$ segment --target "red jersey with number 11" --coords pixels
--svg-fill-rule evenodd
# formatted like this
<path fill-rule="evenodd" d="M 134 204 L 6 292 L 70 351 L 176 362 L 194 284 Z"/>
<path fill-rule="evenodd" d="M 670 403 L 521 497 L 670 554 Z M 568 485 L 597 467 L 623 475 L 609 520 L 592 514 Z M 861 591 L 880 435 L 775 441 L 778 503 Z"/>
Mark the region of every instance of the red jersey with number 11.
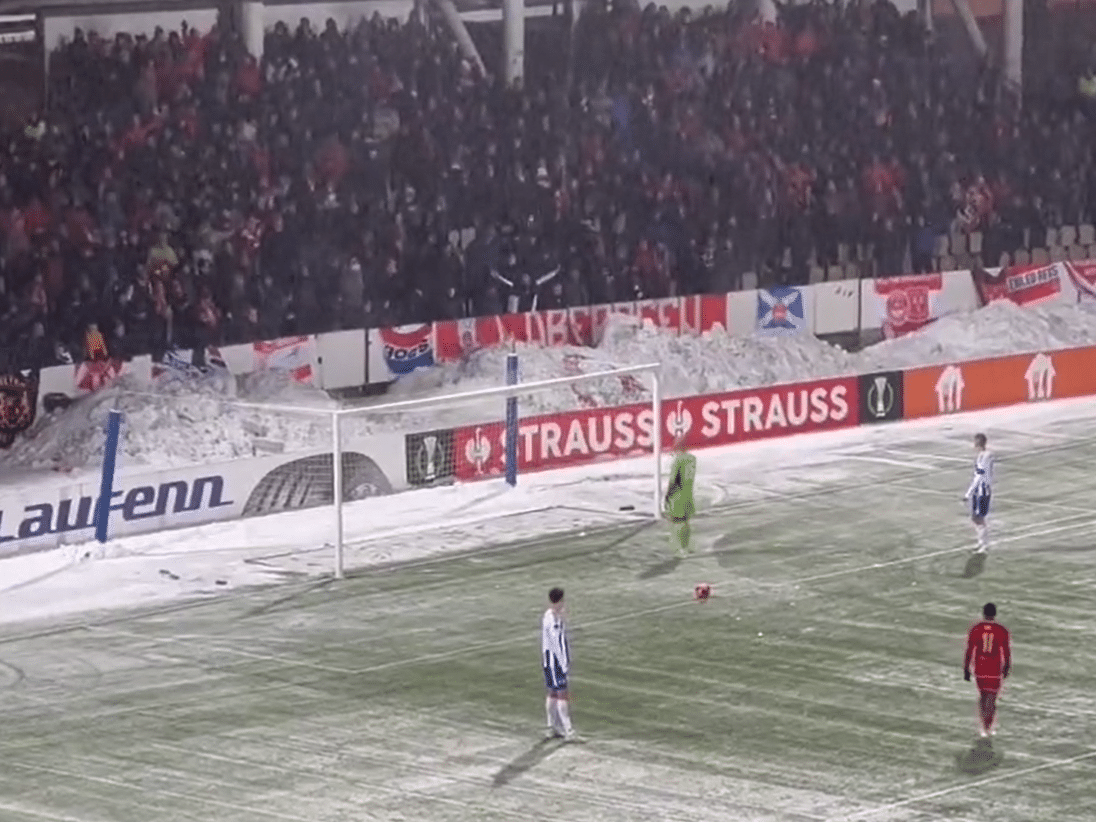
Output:
<path fill-rule="evenodd" d="M 975 625 L 969 632 L 964 667 L 969 669 L 973 660 L 974 675 L 981 677 L 1001 677 L 1003 668 L 1011 666 L 1010 634 L 1005 627 L 993 621 L 984 621 Z"/>

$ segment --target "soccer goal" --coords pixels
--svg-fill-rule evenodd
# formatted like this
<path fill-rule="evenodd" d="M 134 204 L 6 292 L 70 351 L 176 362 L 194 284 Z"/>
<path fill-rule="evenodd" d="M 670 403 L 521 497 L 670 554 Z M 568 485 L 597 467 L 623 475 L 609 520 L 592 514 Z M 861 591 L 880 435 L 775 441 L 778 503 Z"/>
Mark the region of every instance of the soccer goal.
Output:
<path fill-rule="evenodd" d="M 516 355 L 507 356 L 508 383 L 456 393 L 446 393 L 396 399 L 336 411 L 331 414 L 333 465 L 343 465 L 343 472 L 332 472 L 334 575 L 345 573 L 347 545 L 367 537 L 373 511 L 354 503 L 362 496 L 349 489 L 347 456 L 361 431 L 399 431 L 403 439 L 407 486 L 414 488 L 483 481 L 485 488 L 497 489 L 522 484 L 520 478 L 557 469 L 569 469 L 561 484 L 571 486 L 570 505 L 548 491 L 542 495 L 541 510 L 586 505 L 606 513 L 615 504 L 617 513 L 653 517 L 661 516 L 662 402 L 658 363 L 585 371 L 573 363 L 574 374 L 522 382 Z M 395 530 L 405 534 L 446 527 L 447 509 L 423 510 L 431 501 L 417 502 L 413 493 L 405 503 L 417 509 L 415 525 Z M 484 491 L 477 499 L 479 513 L 465 518 L 498 519 L 524 512 L 520 505 L 504 506 L 503 496 Z M 584 481 L 597 477 L 604 488 L 584 490 Z M 465 512 L 473 506 L 456 497 L 454 504 Z M 605 481 L 606 476 L 622 481 L 616 489 Z M 484 498 L 499 501 L 496 508 L 484 504 Z M 531 499 L 525 511 L 539 504 Z"/>

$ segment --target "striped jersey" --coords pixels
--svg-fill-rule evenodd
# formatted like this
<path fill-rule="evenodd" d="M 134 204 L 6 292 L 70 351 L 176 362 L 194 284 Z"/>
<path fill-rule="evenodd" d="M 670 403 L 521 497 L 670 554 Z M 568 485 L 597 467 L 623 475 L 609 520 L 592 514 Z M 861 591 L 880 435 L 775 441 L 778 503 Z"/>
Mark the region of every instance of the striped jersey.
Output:
<path fill-rule="evenodd" d="M 550 608 L 545 611 L 542 622 L 542 661 L 545 667 L 550 667 L 553 662 L 557 662 L 560 669 L 564 674 L 569 673 L 570 658 L 569 645 L 566 626 L 563 616 Z"/>
<path fill-rule="evenodd" d="M 981 497 L 990 496 L 992 490 L 994 470 L 994 454 L 988 450 L 980 450 L 976 456 L 973 479 L 968 489 L 967 496 Z"/>

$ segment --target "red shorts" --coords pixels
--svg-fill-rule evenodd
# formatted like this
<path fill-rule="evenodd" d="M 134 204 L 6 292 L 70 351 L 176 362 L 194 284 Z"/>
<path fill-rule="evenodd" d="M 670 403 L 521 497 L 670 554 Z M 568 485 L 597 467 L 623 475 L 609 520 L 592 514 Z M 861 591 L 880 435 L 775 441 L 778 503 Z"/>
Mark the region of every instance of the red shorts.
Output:
<path fill-rule="evenodd" d="M 1002 678 L 999 676 L 988 676 L 976 675 L 975 680 L 979 691 L 984 692 L 996 693 L 1000 690 Z"/>

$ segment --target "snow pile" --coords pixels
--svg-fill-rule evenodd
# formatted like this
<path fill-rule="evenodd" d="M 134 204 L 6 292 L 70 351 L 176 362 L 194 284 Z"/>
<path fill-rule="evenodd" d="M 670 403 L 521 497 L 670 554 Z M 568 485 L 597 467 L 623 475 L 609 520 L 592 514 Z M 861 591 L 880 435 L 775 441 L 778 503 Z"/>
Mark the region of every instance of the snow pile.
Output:
<path fill-rule="evenodd" d="M 1035 306 L 1024 308 L 1006 300 L 998 300 L 981 309 L 943 317 L 917 333 L 866 348 L 856 357 L 860 370 L 870 370 L 933 364 L 1026 352 L 1048 351 L 1096 344 L 1096 307 L 1089 304 Z"/>
<path fill-rule="evenodd" d="M 848 352 L 808 335 L 789 337 L 733 337 L 720 328 L 699 336 L 677 336 L 628 315 L 611 315 L 597 349 L 574 346 L 544 348 L 535 344 L 517 345 L 521 383 L 579 374 L 588 374 L 637 364 L 660 363 L 665 397 L 680 397 L 812 378 L 818 374 L 851 373 L 857 366 Z M 401 378 L 385 396 L 366 405 L 498 387 L 504 378 L 507 353 L 505 349 L 484 349 L 469 354 L 463 362 L 444 365 Z M 531 394 L 522 398 L 523 414 L 550 413 L 586 405 L 609 406 L 645 401 L 650 393 L 638 383 L 642 375 L 635 380 L 615 379 L 588 381 L 566 389 Z M 497 415 L 501 404 L 496 398 L 485 403 L 468 402 L 463 409 L 487 407 L 492 418 Z"/>
<path fill-rule="evenodd" d="M 611 316 L 599 348 L 518 346 L 522 383 L 651 362 L 660 363 L 665 398 L 677 397 L 1030 351 L 1045 351 L 1096 343 L 1096 310 L 1087 306 L 1061 305 L 1025 308 L 1000 300 L 976 311 L 945 317 L 917 333 L 872 346 L 854 355 L 809 335 L 734 337 L 719 329 L 698 337 L 676 336 L 627 315 Z M 269 372 L 235 379 L 222 370 L 208 374 L 160 378 L 150 385 L 128 379 L 75 403 L 69 410 L 42 419 L 0 459 L 0 468 L 75 470 L 99 463 L 108 411 L 113 407 L 125 412 L 121 465 L 166 467 L 325 447 L 331 436 L 330 419 L 318 414 L 261 411 L 244 405 L 262 403 L 305 409 L 331 409 L 337 406 L 322 390 L 300 385 L 283 374 Z M 500 386 L 505 373 L 505 349 L 475 351 L 463 361 L 401 377 L 386 396 L 357 404 L 364 413 L 343 418 L 345 438 L 386 431 L 424 430 L 500 419 L 503 405 L 499 398 L 473 400 L 413 412 L 371 411 L 370 407 L 412 398 L 441 396 Z M 610 406 L 647 401 L 649 394 L 640 379 L 616 378 L 581 383 L 521 398 L 522 413 L 526 416 L 594 406 Z"/>
<path fill-rule="evenodd" d="M 312 413 L 274 413 L 248 407 L 242 403 L 273 403 L 305 409 L 333 409 L 338 406 L 323 391 L 296 383 L 285 375 L 271 372 L 237 379 L 221 369 L 205 374 L 148 382 L 126 375 L 111 386 L 74 402 L 69 408 L 39 418 L 31 430 L 0 458 L 0 466 L 6 469 L 27 468 L 69 472 L 100 463 L 109 411 L 116 409 L 123 413 L 118 466 L 123 469 L 139 466 L 161 468 L 221 461 L 279 451 L 299 450 L 330 442 L 331 419 Z"/>
<path fill-rule="evenodd" d="M 1022 307 L 1000 300 L 984 308 L 945 317 L 916 333 L 850 353 L 810 335 L 739 337 L 718 329 L 699 336 L 677 336 L 625 315 L 610 316 L 601 344 L 595 349 L 576 347 L 544 348 L 534 345 L 517 346 L 523 383 L 650 362 L 660 363 L 665 396 L 669 398 L 885 370 L 891 370 L 1022 352 L 1052 350 L 1096 344 L 1096 308 L 1073 305 Z M 495 349 L 474 352 L 463 363 L 445 365 L 402 378 L 380 402 L 465 392 L 499 385 L 505 372 L 506 350 Z M 622 404 L 646 399 L 646 391 L 637 397 L 634 387 L 616 380 L 590 382 L 576 387 L 599 405 Z M 575 407 L 574 392 L 561 391 L 522 398 L 524 413 L 547 413 Z M 492 401 L 490 412 L 497 416 L 498 401 Z"/>

